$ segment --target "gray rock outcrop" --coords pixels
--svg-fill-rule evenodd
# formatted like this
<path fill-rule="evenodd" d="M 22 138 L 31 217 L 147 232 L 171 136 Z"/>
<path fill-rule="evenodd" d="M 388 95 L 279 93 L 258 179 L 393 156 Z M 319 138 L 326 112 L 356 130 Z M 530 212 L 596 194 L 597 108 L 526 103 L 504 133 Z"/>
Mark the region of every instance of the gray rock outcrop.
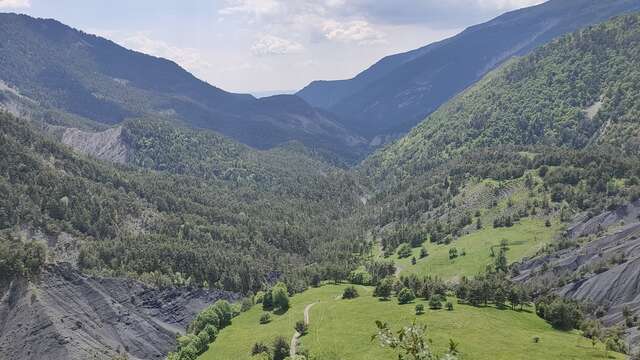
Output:
<path fill-rule="evenodd" d="M 130 359 L 162 359 L 175 347 L 176 333 L 182 333 L 194 316 L 206 306 L 222 298 L 231 300 L 236 298 L 235 294 L 198 289 L 153 289 L 133 280 L 91 277 L 83 275 L 67 264 L 47 265 L 37 281 L 15 280 L 3 291 L 0 306 L 0 359 L 43 360 L 64 360 L 111 359 L 118 355 L 126 355 Z"/>

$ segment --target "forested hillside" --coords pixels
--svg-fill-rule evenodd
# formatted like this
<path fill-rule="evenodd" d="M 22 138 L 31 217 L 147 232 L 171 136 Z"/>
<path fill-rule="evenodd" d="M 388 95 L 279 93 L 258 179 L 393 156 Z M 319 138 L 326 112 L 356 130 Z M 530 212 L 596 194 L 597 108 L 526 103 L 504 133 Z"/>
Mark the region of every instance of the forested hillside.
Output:
<path fill-rule="evenodd" d="M 506 13 L 486 23 L 474 26 L 451 38 L 405 53 L 386 57 L 352 79 L 337 81 L 313 82 L 297 94 L 310 103 L 327 109 L 340 116 L 345 126 L 369 138 L 382 135 L 404 134 L 454 96 L 480 79 L 487 73 L 514 56 L 522 56 L 560 36 L 608 19 L 614 16 L 640 10 L 640 3 L 636 0 L 552 0 L 539 5 Z"/>
<path fill-rule="evenodd" d="M 377 215 L 380 226 L 397 220 L 426 230 L 413 230 L 429 233 L 434 226 L 439 229 L 445 224 L 445 234 L 455 234 L 470 223 L 469 217 L 454 210 L 459 202 L 454 198 L 476 181 L 487 178 L 500 181 L 523 178 L 534 169 L 544 185 L 536 202 L 552 201 L 558 210 L 566 206 L 569 212 L 611 208 L 637 196 L 638 157 L 638 85 L 640 16 L 628 15 L 564 37 L 521 59 L 514 60 L 489 75 L 428 118 L 408 135 L 367 159 L 359 170 L 377 190 L 374 201 L 383 207 Z M 443 207 L 454 213 L 455 220 L 443 218 Z M 466 213 L 473 213 L 477 209 L 469 208 Z"/>
<path fill-rule="evenodd" d="M 79 251 L 78 264 L 86 271 L 108 274 L 133 276 L 158 285 L 171 284 L 176 278 L 197 285 L 244 292 L 255 290 L 280 275 L 293 289 L 304 287 L 313 274 L 327 276 L 329 267 L 338 271 L 351 265 L 351 256 L 363 250 L 363 233 L 344 220 L 361 205 L 357 183 L 345 172 L 287 150 L 258 152 L 208 133 L 176 129 L 163 122 L 131 122 L 126 125 L 126 139 L 131 143 L 133 163 L 161 171 L 112 166 L 77 155 L 36 131 L 26 123 L 4 113 L 1 119 L 1 173 L 0 184 L 2 188 L 0 226 L 11 234 L 21 228 L 43 229 L 49 235 L 65 233 L 75 237 Z"/>
<path fill-rule="evenodd" d="M 330 156 L 339 156 L 348 162 L 358 157 L 363 149 L 361 140 L 339 125 L 331 114 L 314 108 L 295 96 L 277 96 L 260 99 L 247 95 L 229 93 L 198 79 L 171 61 L 128 50 L 108 40 L 76 30 L 51 19 L 35 19 L 24 15 L 0 14 L 0 100 L 6 107 L 23 116 L 55 124 L 96 127 L 102 124 L 116 124 L 130 118 L 143 117 L 164 118 L 174 123 L 198 128 L 211 129 L 257 148 L 269 148 L 294 140 L 303 142 L 306 146 L 322 150 Z"/>

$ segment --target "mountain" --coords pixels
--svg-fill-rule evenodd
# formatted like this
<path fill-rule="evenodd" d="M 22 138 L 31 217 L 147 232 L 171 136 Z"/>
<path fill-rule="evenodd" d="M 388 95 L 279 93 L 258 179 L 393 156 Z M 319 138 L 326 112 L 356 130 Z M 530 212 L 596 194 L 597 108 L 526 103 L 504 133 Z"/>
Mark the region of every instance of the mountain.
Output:
<path fill-rule="evenodd" d="M 355 262 L 357 255 L 366 249 L 362 230 L 348 218 L 361 207 L 361 188 L 353 175 L 315 158 L 315 154 L 297 142 L 266 150 L 257 150 L 211 131 L 180 127 L 165 119 L 131 119 L 102 131 L 56 127 L 37 128 L 33 123 L 0 111 L 0 305 L 0 357 L 27 359 L 110 359 L 124 357 L 134 359 L 163 358 L 176 345 L 176 334 L 184 332 L 196 313 L 219 298 L 238 300 L 241 294 L 253 293 L 279 280 L 287 283 L 292 292 L 304 290 L 315 277 L 326 277 Z"/>
<path fill-rule="evenodd" d="M 524 55 L 557 37 L 588 25 L 598 23 L 616 15 L 640 10 L 640 1 L 634 0 L 551 0 L 544 4 L 507 13 L 483 24 L 471 27 L 451 38 L 405 53 L 386 57 L 351 80 L 313 82 L 296 94 L 315 106 L 321 107 L 338 115 L 344 126 L 370 139 L 380 135 L 393 135 L 405 133 L 444 103 L 510 58 Z"/>
<path fill-rule="evenodd" d="M 175 123 L 217 131 L 256 148 L 266 149 L 294 140 L 303 142 L 307 146 L 351 160 L 361 151 L 361 140 L 336 122 L 336 118 L 327 112 L 315 109 L 296 96 L 286 95 L 257 99 L 250 95 L 231 94 L 196 78 L 173 62 L 128 50 L 108 40 L 73 29 L 54 20 L 36 19 L 24 15 L 0 14 L 0 77 L 2 94 L 0 100 L 15 113 L 52 123 L 77 125 L 95 122 L 107 125 L 119 124 L 127 119 L 143 117 L 168 119 Z"/>
<path fill-rule="evenodd" d="M 560 296 L 587 303 L 586 311 L 609 326 L 620 326 L 629 343 L 637 348 L 640 338 L 625 308 L 636 310 L 640 308 L 637 287 L 640 257 L 637 247 L 640 188 L 640 100 L 640 13 L 618 17 L 562 37 L 521 58 L 512 59 L 441 107 L 407 135 L 369 157 L 358 169 L 374 190 L 368 206 L 376 210 L 372 217 L 385 253 L 392 255 L 401 244 L 422 245 L 421 241 L 437 243 L 428 252 L 446 245 L 454 249 L 466 248 L 466 256 L 473 256 L 479 251 L 470 247 L 480 246 L 483 232 L 489 240 L 502 238 L 518 247 L 528 235 L 561 224 L 555 234 L 541 246 L 530 248 L 527 256 L 512 258 L 516 263 L 510 272 L 515 280 L 531 286 L 539 295 Z M 429 271 L 438 270 L 433 261 Z M 460 269 L 464 260 L 456 260 Z"/>
<path fill-rule="evenodd" d="M 589 149 L 596 146 L 610 146 L 620 152 L 631 155 L 637 153 L 640 143 L 638 136 L 640 129 L 636 120 L 639 116 L 637 99 L 640 89 L 636 80 L 639 75 L 640 61 L 636 55 L 640 48 L 637 37 L 640 32 L 640 15 L 628 15 L 563 37 L 535 51 L 528 56 L 511 61 L 488 75 L 431 115 L 407 135 L 366 160 L 362 167 L 379 174 L 379 179 L 389 176 L 408 177 L 426 173 L 435 166 L 453 158 L 485 148 L 509 145 L 522 146 L 548 146 L 572 149 Z"/>

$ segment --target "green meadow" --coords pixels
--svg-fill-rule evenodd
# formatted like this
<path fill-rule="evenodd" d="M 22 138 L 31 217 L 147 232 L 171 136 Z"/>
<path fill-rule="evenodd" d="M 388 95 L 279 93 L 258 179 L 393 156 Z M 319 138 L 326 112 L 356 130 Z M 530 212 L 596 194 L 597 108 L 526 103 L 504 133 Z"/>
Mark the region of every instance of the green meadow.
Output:
<path fill-rule="evenodd" d="M 444 351 L 450 338 L 459 342 L 462 358 L 471 360 L 596 359 L 605 359 L 605 353 L 599 344 L 595 350 L 588 339 L 583 338 L 576 332 L 563 332 L 555 330 L 543 320 L 530 311 L 499 310 L 492 307 L 478 308 L 454 302 L 454 310 L 426 310 L 425 314 L 416 316 L 414 309 L 416 303 L 423 302 L 428 309 L 426 302 L 419 300 L 407 305 L 399 305 L 395 299 L 383 302 L 372 296 L 372 287 L 356 286 L 360 296 L 353 300 L 342 300 L 341 295 L 345 285 L 326 285 L 319 288 L 314 288 L 291 298 L 291 308 L 287 313 L 273 316 L 273 321 L 264 325 L 258 324 L 262 310 L 259 304 L 235 318 L 232 325 L 222 330 L 218 338 L 198 360 L 240 360 L 249 359 L 252 345 L 259 341 L 270 344 L 276 336 L 283 336 L 288 340 L 292 339 L 294 322 L 302 319 L 305 305 L 316 303 L 310 310 L 310 332 L 302 338 L 302 345 L 320 360 L 354 360 L 393 359 L 397 357 L 390 350 L 381 348 L 371 337 L 376 331 L 375 320 L 387 322 L 396 329 L 415 320 L 428 326 L 428 336 L 438 351 Z M 611 359 L 624 359 L 621 355 L 609 353 Z M 537 337 L 539 342 L 533 340 Z"/>
<path fill-rule="evenodd" d="M 417 260 L 416 266 L 411 264 L 411 257 L 400 259 L 396 254 L 392 257 L 401 270 L 400 275 L 414 274 L 438 276 L 446 280 L 456 280 L 463 276 L 472 276 L 484 271 L 486 266 L 494 262 L 491 251 L 492 247 L 497 255 L 501 240 L 506 240 L 508 244 L 507 258 L 511 263 L 533 255 L 552 239 L 563 227 L 555 221 L 551 227 L 546 227 L 543 220 L 539 218 L 525 218 L 508 228 L 494 228 L 489 225 L 480 230 L 461 237 L 448 245 L 440 244 L 424 243 L 430 255 L 423 259 L 419 258 L 420 248 L 413 249 L 413 255 Z M 453 259 L 448 258 L 450 248 L 456 248 L 459 254 L 465 254 Z"/>

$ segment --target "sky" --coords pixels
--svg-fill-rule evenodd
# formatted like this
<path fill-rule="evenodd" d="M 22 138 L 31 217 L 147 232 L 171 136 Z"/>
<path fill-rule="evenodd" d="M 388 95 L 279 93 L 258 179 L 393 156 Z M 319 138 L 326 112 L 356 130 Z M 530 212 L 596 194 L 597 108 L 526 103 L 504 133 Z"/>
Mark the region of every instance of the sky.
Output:
<path fill-rule="evenodd" d="M 173 60 L 203 80 L 229 91 L 252 93 L 275 90 L 298 90 L 313 80 L 327 80 L 351 78 L 385 56 L 414 49 L 454 35 L 469 26 L 486 21 L 507 11 L 537 4 L 543 0 L 0 0 L 0 11 L 24 13 L 35 17 L 52 18 L 84 31 L 106 37 L 130 49 Z"/>

